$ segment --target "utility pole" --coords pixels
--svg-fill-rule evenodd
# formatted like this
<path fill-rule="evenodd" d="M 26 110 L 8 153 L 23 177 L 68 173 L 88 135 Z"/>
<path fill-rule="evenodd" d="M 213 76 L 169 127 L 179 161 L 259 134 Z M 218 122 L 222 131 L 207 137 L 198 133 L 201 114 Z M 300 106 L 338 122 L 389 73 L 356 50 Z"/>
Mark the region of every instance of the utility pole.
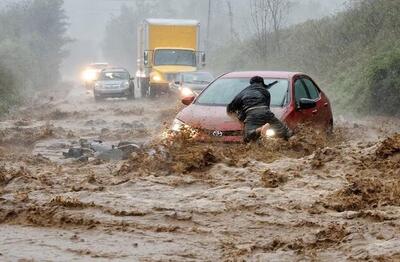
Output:
<path fill-rule="evenodd" d="M 232 6 L 230 0 L 226 0 L 226 3 L 228 8 L 228 12 L 230 24 L 230 37 L 231 41 L 233 41 L 235 36 L 236 36 L 234 28 L 233 15 Z"/>
<path fill-rule="evenodd" d="M 209 0 L 208 5 L 208 17 L 207 28 L 206 45 L 206 52 L 208 52 L 210 40 L 210 30 L 211 16 L 212 12 L 211 11 L 212 6 L 212 2 L 213 1 Z"/>

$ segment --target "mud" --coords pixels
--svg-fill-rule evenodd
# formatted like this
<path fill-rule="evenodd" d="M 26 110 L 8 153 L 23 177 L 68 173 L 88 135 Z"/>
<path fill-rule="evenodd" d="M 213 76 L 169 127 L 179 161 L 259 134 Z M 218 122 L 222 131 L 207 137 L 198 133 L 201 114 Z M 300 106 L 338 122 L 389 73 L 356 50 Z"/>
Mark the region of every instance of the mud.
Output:
<path fill-rule="evenodd" d="M 200 143 L 180 138 L 174 141 L 162 140 L 162 135 L 180 106 L 174 99 L 125 101 L 116 99 L 97 103 L 77 87 L 45 101 L 39 100 L 3 118 L 0 124 L 0 261 L 69 261 L 73 260 L 88 261 L 299 261 L 395 261 L 400 259 L 400 135 L 400 123 L 399 119 L 373 118 L 353 120 L 337 117 L 335 132 L 331 137 L 303 126 L 290 141 L 267 140 L 251 145 L 234 144 Z M 139 147 L 127 154 L 127 160 L 100 159 L 88 154 L 86 161 L 63 156 L 72 147 L 82 147 L 82 142 L 100 140 L 109 148 L 134 143 Z"/>

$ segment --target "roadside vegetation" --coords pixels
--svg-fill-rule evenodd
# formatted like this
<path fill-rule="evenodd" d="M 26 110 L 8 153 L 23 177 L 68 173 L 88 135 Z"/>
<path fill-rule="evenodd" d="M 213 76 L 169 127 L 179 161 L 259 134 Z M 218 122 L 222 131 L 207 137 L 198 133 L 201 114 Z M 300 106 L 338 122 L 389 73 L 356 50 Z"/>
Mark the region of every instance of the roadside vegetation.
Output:
<path fill-rule="evenodd" d="M 10 4 L 0 11 L 0 113 L 4 113 L 12 106 L 22 102 L 25 99 L 34 97 L 37 92 L 46 88 L 54 86 L 60 78 L 59 67 L 66 53 L 63 49 L 64 45 L 70 41 L 65 35 L 67 26 L 66 17 L 62 8 L 63 4 L 63 0 L 24 0 L 14 4 Z"/>
<path fill-rule="evenodd" d="M 303 71 L 314 75 L 328 92 L 335 107 L 336 112 L 351 112 L 358 114 L 400 115 L 400 15 L 400 1 L 386 0 L 365 0 L 363 1 L 351 1 L 346 11 L 333 16 L 317 20 L 313 20 L 287 28 L 281 29 L 278 34 L 274 29 L 273 22 L 269 22 L 270 29 L 264 30 L 259 21 L 267 21 L 270 16 L 266 13 L 266 19 L 253 17 L 255 31 L 262 33 L 255 34 L 254 38 L 231 44 L 229 48 L 219 50 L 208 57 L 213 57 L 212 66 L 218 71 L 260 68 L 274 70 L 286 70 Z M 263 49 L 259 47 L 260 39 L 265 39 Z M 257 0 L 254 2 L 270 2 L 267 0 Z"/>

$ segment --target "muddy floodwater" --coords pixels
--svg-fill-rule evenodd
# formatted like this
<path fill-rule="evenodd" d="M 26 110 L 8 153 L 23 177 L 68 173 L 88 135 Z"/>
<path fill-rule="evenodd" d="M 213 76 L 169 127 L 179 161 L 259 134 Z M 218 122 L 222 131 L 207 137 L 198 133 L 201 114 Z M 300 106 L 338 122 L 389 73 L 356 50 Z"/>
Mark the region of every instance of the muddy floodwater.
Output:
<path fill-rule="evenodd" d="M 180 107 L 176 97 L 167 97 L 154 100 L 138 99 L 130 101 L 116 99 L 98 103 L 80 87 L 70 88 L 51 97 L 44 97 L 12 112 L 0 120 L 0 261 L 268 261 L 400 261 L 400 120 L 375 117 L 354 120 L 336 115 L 335 133 L 330 137 L 304 129 L 288 142 L 266 141 L 258 145 L 198 144 L 181 140 L 171 143 L 161 141 L 162 134 Z M 117 159 L 99 157 L 100 153 L 120 149 L 121 142 L 134 146 L 132 151 L 117 154 Z M 79 148 L 79 156 L 67 154 L 71 148 Z"/>

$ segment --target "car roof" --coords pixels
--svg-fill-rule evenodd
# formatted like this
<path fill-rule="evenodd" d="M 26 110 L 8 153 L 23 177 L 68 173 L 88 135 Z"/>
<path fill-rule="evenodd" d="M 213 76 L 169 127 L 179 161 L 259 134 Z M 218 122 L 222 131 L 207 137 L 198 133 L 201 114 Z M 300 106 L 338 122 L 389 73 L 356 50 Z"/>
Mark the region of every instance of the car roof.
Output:
<path fill-rule="evenodd" d="M 92 63 L 88 66 L 104 66 L 102 65 L 107 66 L 110 64 L 106 63 Z"/>
<path fill-rule="evenodd" d="M 129 71 L 124 68 L 105 68 L 107 69 L 103 69 L 102 72 L 127 72 Z"/>
<path fill-rule="evenodd" d="M 250 78 L 254 76 L 260 76 L 266 78 L 283 78 L 287 79 L 299 74 L 304 74 L 300 72 L 279 71 L 239 71 L 237 72 L 233 72 L 227 73 L 220 78 L 232 78 L 236 77 L 241 78 Z"/>

